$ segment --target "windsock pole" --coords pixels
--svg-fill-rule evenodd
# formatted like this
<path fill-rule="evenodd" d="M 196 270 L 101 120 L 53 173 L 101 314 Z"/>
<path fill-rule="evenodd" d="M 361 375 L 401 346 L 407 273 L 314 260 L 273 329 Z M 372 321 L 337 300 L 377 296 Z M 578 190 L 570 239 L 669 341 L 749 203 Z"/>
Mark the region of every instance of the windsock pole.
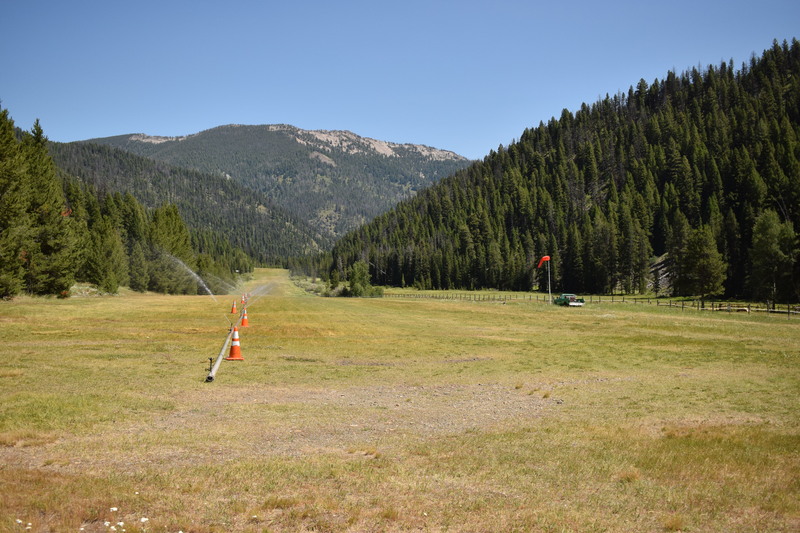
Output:
<path fill-rule="evenodd" d="M 546 262 L 547 264 L 548 286 L 548 299 L 550 304 L 552 304 L 552 295 L 550 281 L 550 268 L 549 268 L 551 257 L 548 255 L 541 257 L 538 264 L 536 269 L 541 268 L 542 264 Z"/>

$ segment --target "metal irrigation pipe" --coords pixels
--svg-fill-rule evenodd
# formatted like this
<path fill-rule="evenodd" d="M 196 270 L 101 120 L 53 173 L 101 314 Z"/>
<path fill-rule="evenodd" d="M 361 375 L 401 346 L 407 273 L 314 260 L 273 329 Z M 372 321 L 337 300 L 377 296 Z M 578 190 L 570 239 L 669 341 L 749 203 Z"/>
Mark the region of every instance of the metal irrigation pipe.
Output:
<path fill-rule="evenodd" d="M 224 342 L 216 360 L 211 368 L 209 373 L 205 380 L 206 383 L 213 382 L 215 378 L 215 375 L 218 370 L 221 363 L 224 357 L 229 344 L 232 338 L 234 330 L 234 326 L 232 322 L 228 334 Z M 236 328 L 241 323 L 242 317 L 241 311 L 239 317 L 237 321 Z"/>

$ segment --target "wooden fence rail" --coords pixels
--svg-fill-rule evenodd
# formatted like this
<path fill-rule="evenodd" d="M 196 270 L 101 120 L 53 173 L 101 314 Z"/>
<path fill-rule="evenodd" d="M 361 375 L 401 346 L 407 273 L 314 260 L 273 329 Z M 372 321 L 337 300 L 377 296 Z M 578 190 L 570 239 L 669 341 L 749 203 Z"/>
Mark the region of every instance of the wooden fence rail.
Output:
<path fill-rule="evenodd" d="M 642 304 L 701 311 L 761 313 L 784 315 L 790 318 L 794 315 L 800 315 L 800 305 L 776 306 L 770 309 L 765 305 L 735 302 L 723 302 L 707 301 L 703 303 L 699 300 L 678 300 L 648 297 L 604 296 L 597 296 L 591 295 L 586 299 L 586 303 L 619 303 Z M 383 298 L 427 299 L 484 302 L 533 301 L 544 303 L 548 303 L 548 296 L 534 293 L 522 294 L 502 294 L 480 293 L 384 293 Z"/>

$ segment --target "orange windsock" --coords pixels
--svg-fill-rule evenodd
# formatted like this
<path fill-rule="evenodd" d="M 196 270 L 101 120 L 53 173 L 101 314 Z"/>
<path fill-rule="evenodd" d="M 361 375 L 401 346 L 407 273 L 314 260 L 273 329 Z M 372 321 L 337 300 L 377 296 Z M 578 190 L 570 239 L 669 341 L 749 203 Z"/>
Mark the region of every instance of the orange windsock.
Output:
<path fill-rule="evenodd" d="M 244 360 L 241 354 L 240 342 L 239 339 L 238 328 L 234 327 L 229 356 L 224 360 L 233 361 L 242 361 Z"/>
<path fill-rule="evenodd" d="M 233 314 L 237 313 L 237 310 L 236 303 L 237 302 L 233 301 L 231 310 L 231 314 Z"/>
<path fill-rule="evenodd" d="M 243 313 L 241 322 L 241 326 L 244 327 L 248 327 L 249 325 L 246 308 L 247 307 L 243 308 Z"/>

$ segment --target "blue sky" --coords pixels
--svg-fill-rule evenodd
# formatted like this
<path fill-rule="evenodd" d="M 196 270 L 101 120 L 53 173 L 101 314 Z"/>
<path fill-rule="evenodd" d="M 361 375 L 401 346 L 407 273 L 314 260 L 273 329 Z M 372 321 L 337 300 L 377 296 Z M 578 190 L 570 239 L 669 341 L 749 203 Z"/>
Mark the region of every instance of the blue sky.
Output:
<path fill-rule="evenodd" d="M 625 91 L 642 77 L 648 82 L 665 77 L 668 70 L 680 71 L 733 60 L 736 68 L 771 45 L 773 40 L 800 38 L 800 4 L 797 0 L 629 2 L 472 0 L 450 1 L 219 1 L 61 1 L 7 2 L 3 9 L 3 29 L 0 33 L 0 102 L 20 128 L 29 129 L 38 117 L 49 139 L 63 142 L 129 133 L 171 136 L 189 134 L 223 124 L 291 124 L 304 129 L 342 129 L 386 141 L 425 144 L 477 158 L 518 138 L 524 129 L 618 91 Z"/>

